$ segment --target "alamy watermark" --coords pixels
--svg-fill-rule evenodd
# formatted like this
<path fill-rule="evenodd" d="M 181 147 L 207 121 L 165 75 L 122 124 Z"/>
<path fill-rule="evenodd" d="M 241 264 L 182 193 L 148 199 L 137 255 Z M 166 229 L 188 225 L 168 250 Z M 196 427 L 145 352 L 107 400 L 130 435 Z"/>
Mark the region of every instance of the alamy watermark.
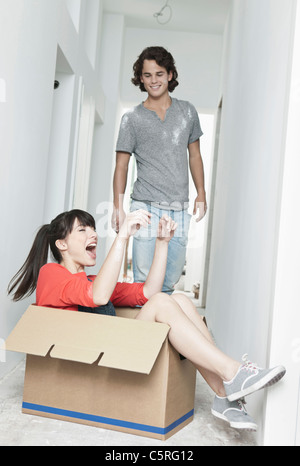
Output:
<path fill-rule="evenodd" d="M 186 242 L 188 236 L 189 247 L 199 247 L 198 243 L 199 239 L 193 229 L 189 228 L 192 216 L 189 212 L 188 203 L 184 203 L 181 207 L 177 203 L 169 204 L 171 205 L 162 204 L 158 207 L 157 203 L 149 203 L 145 204 L 141 203 L 141 205 L 147 205 L 147 209 L 152 215 L 152 221 L 148 228 L 143 228 L 138 232 L 139 237 L 148 238 L 153 238 L 157 236 L 157 232 L 159 217 L 166 214 L 172 218 L 178 225 L 174 237 L 181 239 Z M 116 234 L 115 229 L 112 224 L 117 220 L 112 221 L 114 214 L 115 214 L 113 202 L 103 201 L 97 205 L 95 218 L 96 222 L 96 227 L 97 233 L 100 238 L 114 238 Z M 179 207 L 183 208 L 179 211 Z"/>

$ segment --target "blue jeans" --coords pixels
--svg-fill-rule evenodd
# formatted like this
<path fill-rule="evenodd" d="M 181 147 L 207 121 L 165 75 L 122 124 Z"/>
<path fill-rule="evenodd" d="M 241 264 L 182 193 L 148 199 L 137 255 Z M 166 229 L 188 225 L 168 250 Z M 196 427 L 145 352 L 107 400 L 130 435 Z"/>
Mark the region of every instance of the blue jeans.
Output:
<path fill-rule="evenodd" d="M 148 203 L 133 200 L 131 206 L 131 211 L 142 209 L 149 211 L 152 215 L 151 220 L 151 225 L 147 228 L 142 228 L 133 236 L 133 247 L 132 254 L 134 282 L 145 282 L 153 260 L 156 239 L 159 220 L 165 213 L 174 219 L 178 226 L 174 236 L 169 244 L 166 272 L 162 291 L 171 294 L 174 290 L 174 286 L 179 280 L 185 263 L 186 255 L 186 248 L 188 240 L 188 234 L 191 216 L 186 210 L 178 211 L 160 209 L 155 207 Z"/>
<path fill-rule="evenodd" d="M 116 316 L 115 308 L 114 307 L 111 301 L 109 301 L 106 305 L 102 305 L 95 307 L 87 307 L 79 305 L 78 306 L 78 311 L 80 312 L 84 312 L 96 314 L 108 315 L 112 316 Z"/>

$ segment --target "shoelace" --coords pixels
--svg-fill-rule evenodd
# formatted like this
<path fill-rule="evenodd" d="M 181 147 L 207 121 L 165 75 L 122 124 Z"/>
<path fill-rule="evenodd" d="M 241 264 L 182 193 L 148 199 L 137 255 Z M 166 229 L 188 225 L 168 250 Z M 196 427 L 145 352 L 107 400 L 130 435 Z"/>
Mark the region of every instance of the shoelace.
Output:
<path fill-rule="evenodd" d="M 247 411 L 245 406 L 246 404 L 245 398 L 240 398 L 242 399 L 238 399 L 237 402 L 239 406 L 241 411 L 245 412 L 247 415 Z"/>
<path fill-rule="evenodd" d="M 243 367 L 251 372 L 258 371 L 256 370 L 260 369 L 257 364 L 252 362 L 248 360 L 248 354 L 244 354 L 242 358 L 243 363 L 244 361 Z"/>

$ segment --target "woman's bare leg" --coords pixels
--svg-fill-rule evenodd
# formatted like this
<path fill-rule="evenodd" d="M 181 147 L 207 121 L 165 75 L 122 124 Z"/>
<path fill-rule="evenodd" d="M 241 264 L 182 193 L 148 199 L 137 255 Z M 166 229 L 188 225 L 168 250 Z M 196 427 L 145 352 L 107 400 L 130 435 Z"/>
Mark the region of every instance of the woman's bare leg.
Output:
<path fill-rule="evenodd" d="M 188 318 L 190 319 L 208 341 L 214 345 L 215 345 L 214 341 L 202 317 L 198 312 L 192 301 L 187 297 L 181 293 L 176 293 L 170 296 L 175 300 L 179 305 Z M 202 376 L 215 393 L 219 396 L 222 397 L 226 396 L 223 381 L 218 375 L 212 372 L 201 367 L 197 367 Z"/>
<path fill-rule="evenodd" d="M 204 321 L 202 316 L 198 313 L 196 308 L 191 300 L 187 297 L 181 293 L 177 293 L 169 296 L 177 302 L 183 311 L 186 315 L 209 341 L 214 344 L 213 339 Z"/>
<path fill-rule="evenodd" d="M 232 379 L 236 373 L 240 365 L 239 363 L 226 355 L 215 346 L 211 338 L 207 329 L 201 329 L 202 325 L 206 327 L 201 317 L 193 316 L 194 323 L 187 314 L 192 312 L 190 308 L 186 309 L 187 315 L 183 310 L 176 299 L 164 293 L 159 293 L 152 297 L 143 307 L 137 317 L 140 320 L 146 320 L 159 322 L 168 324 L 170 326 L 169 339 L 171 343 L 177 351 L 191 361 L 201 372 L 205 373 L 205 378 L 213 390 L 221 396 L 224 396 L 222 381 L 228 381 Z"/>

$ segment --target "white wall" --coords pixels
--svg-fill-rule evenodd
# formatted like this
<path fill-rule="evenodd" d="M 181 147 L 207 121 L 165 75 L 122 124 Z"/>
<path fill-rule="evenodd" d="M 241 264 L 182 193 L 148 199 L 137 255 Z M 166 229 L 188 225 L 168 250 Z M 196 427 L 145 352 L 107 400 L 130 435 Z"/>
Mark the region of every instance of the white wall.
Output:
<path fill-rule="evenodd" d="M 296 24 L 294 42 L 294 48 L 291 47 L 293 65 L 291 77 L 291 85 L 289 93 L 289 105 L 287 119 L 287 136 L 284 151 L 283 184 L 280 211 L 279 241 L 278 246 L 273 315 L 271 326 L 271 335 L 269 353 L 270 364 L 273 364 L 280 359 L 287 369 L 287 375 L 280 390 L 269 390 L 266 399 L 266 407 L 264 433 L 264 444 L 273 446 L 280 445 L 290 446 L 295 444 L 300 447 L 300 321 L 299 274 L 300 252 L 300 221 L 298 213 L 299 209 L 300 189 L 299 181 L 300 165 L 299 155 L 300 151 L 299 133 L 300 111 L 300 6 L 298 1 L 295 11 Z"/>
<path fill-rule="evenodd" d="M 32 242 L 34 231 L 43 221 L 43 214 L 45 195 L 46 173 L 51 115 L 54 77 L 56 57 L 56 45 L 52 38 L 57 30 L 58 1 L 48 2 L 44 5 L 30 0 L 17 0 L 13 2 L 2 0 L 0 4 L 1 32 L 1 77 L 6 83 L 6 102 L 1 104 L 1 188 L 0 196 L 2 219 L 1 237 L 0 242 L 2 267 L 0 273 L 1 292 L 0 303 L 0 336 L 5 339 L 27 306 L 26 302 L 12 304 L 6 296 L 6 288 L 10 279 L 22 264 Z M 18 359 L 14 354 L 7 354 L 5 362 L 0 362 L 0 374 L 5 373 Z M 42 36 L 44 40 L 43 47 L 36 47 Z"/>
<path fill-rule="evenodd" d="M 239 360 L 244 352 L 248 352 L 250 358 L 262 365 L 268 364 L 269 340 L 269 327 L 273 310 L 277 247 L 286 121 L 287 92 L 289 84 L 291 37 L 294 19 L 294 2 L 278 0 L 234 0 L 228 29 L 223 88 L 223 106 L 217 179 L 209 282 L 206 315 L 217 342 L 221 348 Z M 256 394 L 250 400 L 251 412 L 262 422 L 262 394 Z M 281 363 L 281 355 L 277 354 L 271 363 Z M 286 427 L 278 425 L 278 432 Z M 283 389 L 278 386 L 276 393 Z"/>
<path fill-rule="evenodd" d="M 29 303 L 34 300 L 34 296 L 20 303 L 12 303 L 6 294 L 8 282 L 25 260 L 37 229 L 42 224 L 49 221 L 72 202 L 72 169 L 76 160 L 76 135 L 80 116 L 79 83 L 83 81 L 86 94 L 93 97 L 99 122 L 103 116 L 104 100 L 99 79 L 99 57 L 97 53 L 101 30 L 102 0 L 85 1 L 51 0 L 0 0 L 0 77 L 3 87 L 0 104 L 1 120 L 1 145 L 0 198 L 2 217 L 0 244 L 1 269 L 0 274 L 1 291 L 0 296 L 0 339 L 4 340 L 17 322 Z M 66 82 L 67 94 L 59 103 L 68 102 L 68 112 L 60 116 L 59 105 L 54 100 L 53 84 L 57 72 L 62 79 L 59 92 L 64 94 Z M 0 377 L 13 367 L 20 358 L 15 353 L 7 353 L 4 358 L 1 352 L 0 365 Z M 52 120 L 55 111 L 63 127 L 58 128 Z M 87 31 L 92 16 L 94 26 Z M 63 141 L 59 136 L 59 130 L 64 135 Z M 58 45 L 61 51 L 57 57 Z M 65 77 L 60 73 L 67 73 Z"/>

